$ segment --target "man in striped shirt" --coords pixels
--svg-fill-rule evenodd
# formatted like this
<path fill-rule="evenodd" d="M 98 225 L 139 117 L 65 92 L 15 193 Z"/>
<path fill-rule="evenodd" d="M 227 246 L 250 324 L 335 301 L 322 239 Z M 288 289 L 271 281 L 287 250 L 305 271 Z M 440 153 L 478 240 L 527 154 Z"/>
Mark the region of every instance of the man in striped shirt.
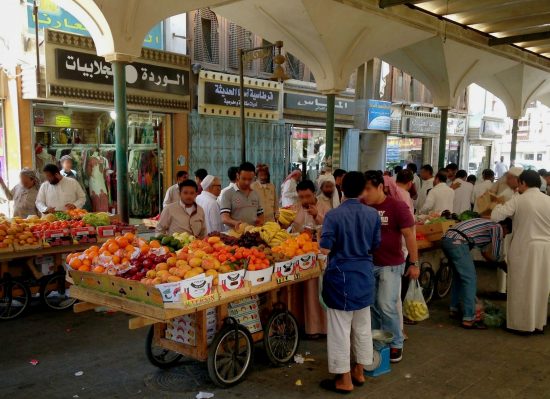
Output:
<path fill-rule="evenodd" d="M 446 256 L 454 267 L 451 295 L 450 314 L 452 318 L 458 315 L 461 298 L 463 306 L 462 327 L 466 329 L 484 329 L 485 327 L 480 321 L 476 321 L 476 297 L 477 289 L 475 265 L 470 252 L 474 247 L 482 248 L 482 254 L 489 261 L 499 261 L 502 255 L 503 241 L 504 237 L 512 231 L 512 222 L 509 218 L 501 222 L 497 223 L 484 219 L 473 219 L 457 224 L 447 231 L 442 240 L 441 245 Z"/>

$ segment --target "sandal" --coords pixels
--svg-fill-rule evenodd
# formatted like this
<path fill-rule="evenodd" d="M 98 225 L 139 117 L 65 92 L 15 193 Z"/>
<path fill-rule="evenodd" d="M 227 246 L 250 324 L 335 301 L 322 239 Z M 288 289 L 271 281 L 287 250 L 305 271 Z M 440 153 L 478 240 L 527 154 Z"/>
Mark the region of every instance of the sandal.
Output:
<path fill-rule="evenodd" d="M 348 394 L 352 392 L 354 390 L 349 390 L 341 389 L 336 387 L 336 381 L 333 379 L 326 379 L 322 381 L 321 380 L 320 387 L 322 388 L 328 391 L 329 391 L 341 394 Z"/>
<path fill-rule="evenodd" d="M 477 320 L 470 324 L 465 324 L 465 322 L 462 322 L 461 324 L 462 328 L 470 330 L 486 330 L 487 328 L 487 326 L 482 322 Z"/>
<path fill-rule="evenodd" d="M 359 381 L 352 376 L 352 382 L 354 386 L 361 387 L 365 384 L 365 381 Z"/>

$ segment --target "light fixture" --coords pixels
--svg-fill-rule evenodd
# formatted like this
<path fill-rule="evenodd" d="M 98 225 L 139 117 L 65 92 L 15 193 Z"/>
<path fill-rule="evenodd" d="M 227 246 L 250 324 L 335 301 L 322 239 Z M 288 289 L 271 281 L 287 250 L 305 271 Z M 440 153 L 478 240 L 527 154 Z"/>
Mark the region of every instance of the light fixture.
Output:
<path fill-rule="evenodd" d="M 283 41 L 278 41 L 274 44 L 277 50 L 277 54 L 273 58 L 273 62 L 275 66 L 273 73 L 270 79 L 274 81 L 281 82 L 288 80 L 289 78 L 282 66 L 286 60 L 285 56 L 281 54 L 281 50 L 283 45 Z"/>

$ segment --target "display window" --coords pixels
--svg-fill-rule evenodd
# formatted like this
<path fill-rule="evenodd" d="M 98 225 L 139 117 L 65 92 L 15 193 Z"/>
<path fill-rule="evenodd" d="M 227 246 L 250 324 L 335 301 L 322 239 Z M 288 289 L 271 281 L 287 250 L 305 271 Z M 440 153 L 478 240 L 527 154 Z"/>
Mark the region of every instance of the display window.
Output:
<path fill-rule="evenodd" d="M 392 171 L 394 167 L 399 165 L 404 167 L 409 163 L 415 163 L 420 170 L 423 160 L 423 138 L 413 138 L 395 137 L 389 136 L 387 141 L 386 156 L 386 170 Z"/>
<path fill-rule="evenodd" d="M 116 115 L 112 111 L 97 109 L 76 108 L 35 104 L 33 112 L 35 159 L 35 168 L 39 173 L 46 164 L 53 163 L 61 167 L 61 158 L 68 155 L 72 160 L 72 171 L 65 171 L 72 177 L 79 181 L 87 195 L 86 209 L 96 212 L 116 210 L 116 183 L 117 179 L 115 149 L 115 125 Z M 163 144 L 165 140 L 166 115 L 141 112 L 128 112 L 128 157 L 129 211 L 131 217 L 149 217 L 159 213 L 161 201 L 162 185 L 161 177 Z"/>
<path fill-rule="evenodd" d="M 445 154 L 445 164 L 454 163 L 460 166 L 461 145 L 462 141 L 460 140 L 447 140 L 446 142 L 446 146 L 447 150 Z"/>
<path fill-rule="evenodd" d="M 325 165 L 326 143 L 326 130 L 321 128 L 291 127 L 291 140 L 290 157 L 292 169 L 299 168 L 309 180 L 316 181 L 321 171 Z M 332 168 L 339 168 L 340 158 L 340 151 L 341 145 L 340 141 L 341 133 L 339 130 L 335 130 L 334 135 Z"/>
<path fill-rule="evenodd" d="M 486 145 L 474 144 L 470 143 L 469 147 L 468 166 L 468 175 L 474 175 L 480 179 L 483 171 L 484 170 L 490 168 L 491 150 L 491 146 Z"/>

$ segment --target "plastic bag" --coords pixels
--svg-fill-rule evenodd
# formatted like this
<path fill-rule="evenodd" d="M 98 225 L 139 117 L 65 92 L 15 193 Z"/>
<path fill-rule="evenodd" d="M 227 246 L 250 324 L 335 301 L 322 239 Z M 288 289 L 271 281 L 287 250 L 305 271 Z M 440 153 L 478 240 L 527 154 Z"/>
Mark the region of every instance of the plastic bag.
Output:
<path fill-rule="evenodd" d="M 404 300 L 403 307 L 403 315 L 409 319 L 413 321 L 421 321 L 425 320 L 429 318 L 429 311 L 422 292 L 422 289 L 418 280 L 410 280 L 408 289 Z"/>
<path fill-rule="evenodd" d="M 318 280 L 318 296 L 321 307 L 325 312 L 328 310 L 328 306 L 325 304 L 322 293 L 323 289 L 323 284 L 324 270 L 319 277 Z"/>

